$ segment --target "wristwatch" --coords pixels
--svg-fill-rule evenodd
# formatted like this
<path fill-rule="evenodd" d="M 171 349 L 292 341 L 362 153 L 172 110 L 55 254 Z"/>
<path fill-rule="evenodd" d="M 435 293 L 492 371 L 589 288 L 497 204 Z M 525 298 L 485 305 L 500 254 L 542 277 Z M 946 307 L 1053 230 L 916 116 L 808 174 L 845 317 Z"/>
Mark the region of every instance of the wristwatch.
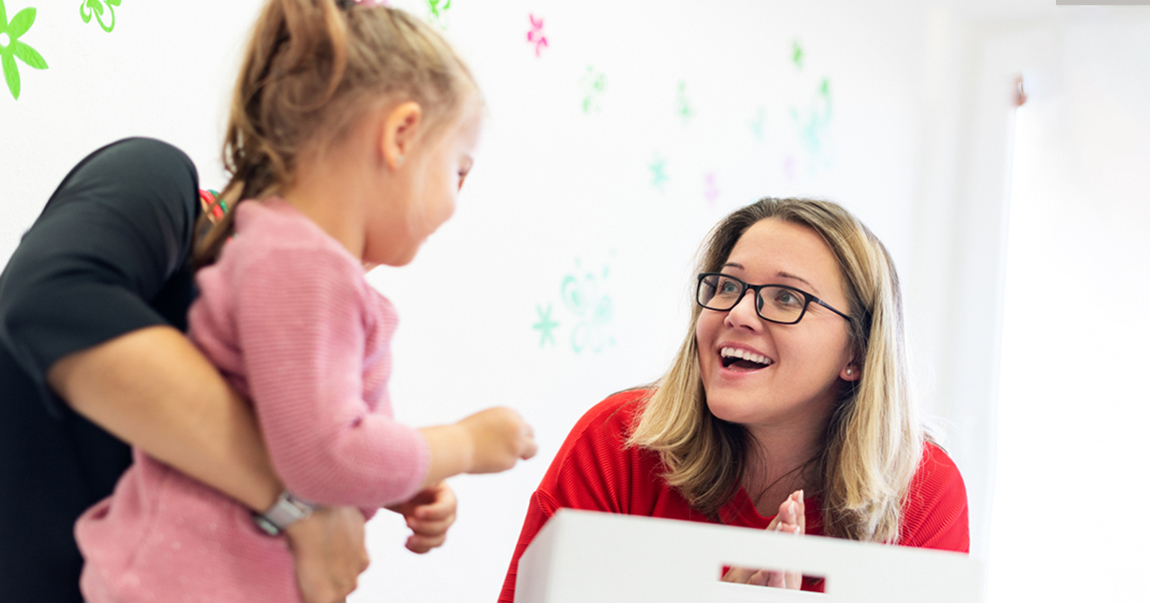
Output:
<path fill-rule="evenodd" d="M 253 520 L 260 529 L 271 536 L 278 536 L 291 524 L 309 516 L 314 509 L 313 505 L 296 497 L 285 490 L 277 499 L 274 504 L 262 513 L 253 513 Z"/>

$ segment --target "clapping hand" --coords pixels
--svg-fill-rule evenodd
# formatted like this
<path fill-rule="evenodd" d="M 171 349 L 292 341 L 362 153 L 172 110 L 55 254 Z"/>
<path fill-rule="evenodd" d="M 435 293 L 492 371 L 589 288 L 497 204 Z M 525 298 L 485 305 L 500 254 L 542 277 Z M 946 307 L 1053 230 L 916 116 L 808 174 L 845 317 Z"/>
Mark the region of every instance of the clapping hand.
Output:
<path fill-rule="evenodd" d="M 802 575 L 798 572 L 779 571 L 762 569 L 761 570 L 733 567 L 722 577 L 722 581 L 794 589 L 800 589 L 802 584 Z M 778 513 L 768 526 L 767 530 L 799 535 L 804 534 L 806 529 L 804 496 L 802 489 L 794 492 L 780 505 Z"/>

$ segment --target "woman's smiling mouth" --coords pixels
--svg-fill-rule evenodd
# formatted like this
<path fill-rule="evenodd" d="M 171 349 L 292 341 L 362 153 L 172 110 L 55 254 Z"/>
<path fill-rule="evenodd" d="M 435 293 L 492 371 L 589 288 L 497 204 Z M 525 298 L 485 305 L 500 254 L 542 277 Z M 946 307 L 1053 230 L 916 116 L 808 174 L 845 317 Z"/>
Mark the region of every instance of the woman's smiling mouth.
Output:
<path fill-rule="evenodd" d="M 740 348 L 728 347 L 721 347 L 719 351 L 722 367 L 729 369 L 743 371 L 753 371 L 765 368 L 774 363 L 771 359 L 763 355 Z"/>

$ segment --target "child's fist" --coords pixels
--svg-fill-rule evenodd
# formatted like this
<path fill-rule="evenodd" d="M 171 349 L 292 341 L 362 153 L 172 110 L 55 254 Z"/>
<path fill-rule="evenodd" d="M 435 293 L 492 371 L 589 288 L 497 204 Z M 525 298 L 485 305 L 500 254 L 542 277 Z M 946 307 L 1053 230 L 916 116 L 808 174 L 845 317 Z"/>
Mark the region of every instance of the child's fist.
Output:
<path fill-rule="evenodd" d="M 463 419 L 459 424 L 469 433 L 472 443 L 471 467 L 467 473 L 493 473 L 511 469 L 519 459 L 528 459 L 535 455 L 537 449 L 532 429 L 517 412 L 509 408 L 498 407 L 485 410 Z"/>

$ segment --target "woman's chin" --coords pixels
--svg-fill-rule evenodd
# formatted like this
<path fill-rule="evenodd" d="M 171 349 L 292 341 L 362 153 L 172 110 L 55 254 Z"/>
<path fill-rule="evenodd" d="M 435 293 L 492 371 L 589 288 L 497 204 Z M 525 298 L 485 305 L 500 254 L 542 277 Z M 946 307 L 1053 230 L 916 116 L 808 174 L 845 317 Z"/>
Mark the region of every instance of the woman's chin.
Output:
<path fill-rule="evenodd" d="M 754 416 L 762 411 L 762 401 L 757 402 L 733 400 L 723 395 L 712 397 L 708 396 L 707 405 L 712 415 L 719 419 L 730 423 L 745 424 L 752 421 Z"/>

